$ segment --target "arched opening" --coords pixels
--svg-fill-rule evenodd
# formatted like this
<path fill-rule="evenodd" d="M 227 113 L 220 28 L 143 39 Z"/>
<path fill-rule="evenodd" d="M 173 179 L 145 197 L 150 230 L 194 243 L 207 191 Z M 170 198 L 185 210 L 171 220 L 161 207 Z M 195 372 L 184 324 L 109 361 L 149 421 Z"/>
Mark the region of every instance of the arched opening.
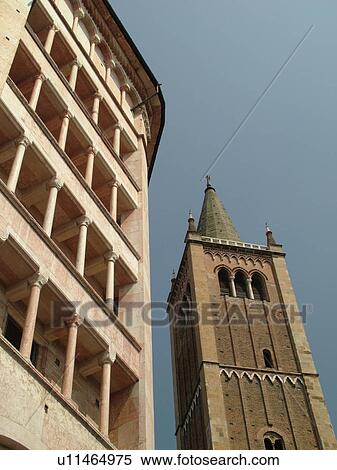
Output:
<path fill-rule="evenodd" d="M 264 446 L 266 450 L 285 450 L 285 446 L 283 438 L 278 434 L 273 432 L 269 432 L 264 435 Z"/>
<path fill-rule="evenodd" d="M 225 269 L 221 269 L 218 274 L 219 283 L 220 289 L 221 296 L 230 295 L 230 285 L 229 274 L 227 270 Z"/>
<path fill-rule="evenodd" d="M 268 349 L 264 349 L 263 352 L 264 363 L 266 368 L 274 368 L 274 365 L 272 355 L 270 350 Z"/>
<path fill-rule="evenodd" d="M 24 446 L 20 443 L 6 436 L 2 435 L 0 435 L 0 450 L 28 450 L 28 448 Z"/>
<path fill-rule="evenodd" d="M 247 297 L 246 282 L 246 278 L 245 274 L 241 271 L 237 271 L 235 275 L 235 279 L 236 295 L 239 298 L 243 298 Z"/>
<path fill-rule="evenodd" d="M 274 450 L 273 445 L 270 439 L 271 438 L 265 437 L 264 440 L 265 449 L 268 450 Z"/>
<path fill-rule="evenodd" d="M 252 288 L 255 300 L 267 300 L 266 290 L 265 281 L 263 277 L 258 273 L 253 273 L 252 278 Z"/>

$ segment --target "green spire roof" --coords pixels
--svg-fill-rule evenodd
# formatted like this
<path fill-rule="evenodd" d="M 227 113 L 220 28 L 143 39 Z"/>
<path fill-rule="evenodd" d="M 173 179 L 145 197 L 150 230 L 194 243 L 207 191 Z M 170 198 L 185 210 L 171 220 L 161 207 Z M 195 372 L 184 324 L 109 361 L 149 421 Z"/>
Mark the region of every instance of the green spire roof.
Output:
<path fill-rule="evenodd" d="M 207 177 L 207 188 L 206 186 L 203 205 L 199 221 L 198 232 L 203 236 L 237 241 L 241 241 L 240 237 L 221 201 L 220 201 L 215 190 L 210 183 L 210 177 Z"/>

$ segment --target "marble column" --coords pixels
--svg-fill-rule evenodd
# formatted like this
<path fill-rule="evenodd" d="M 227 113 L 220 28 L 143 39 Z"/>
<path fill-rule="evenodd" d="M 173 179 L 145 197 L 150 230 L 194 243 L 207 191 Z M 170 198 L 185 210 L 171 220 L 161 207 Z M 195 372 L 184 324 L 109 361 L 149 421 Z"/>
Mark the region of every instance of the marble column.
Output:
<path fill-rule="evenodd" d="M 108 353 L 106 353 L 103 357 L 101 361 L 102 371 L 101 381 L 100 398 L 100 431 L 108 437 L 109 431 L 110 404 L 111 382 L 111 367 L 113 362 Z"/>
<path fill-rule="evenodd" d="M 97 125 L 99 120 L 99 116 L 100 102 L 102 101 L 102 97 L 97 91 L 94 96 L 94 99 L 92 111 L 92 118 Z"/>
<path fill-rule="evenodd" d="M 56 33 L 57 33 L 58 29 L 55 24 L 51 24 L 53 25 L 50 25 L 50 28 L 48 32 L 47 37 L 45 42 L 44 47 L 47 53 L 50 53 L 53 45 Z"/>
<path fill-rule="evenodd" d="M 60 131 L 60 133 L 58 141 L 59 145 L 62 150 L 65 150 L 67 139 L 69 128 L 70 121 L 72 117 L 72 116 L 69 111 L 65 111 L 64 113 Z"/>
<path fill-rule="evenodd" d="M 74 15 L 72 27 L 72 30 L 75 34 L 80 20 L 84 18 L 85 14 L 82 8 L 78 8 L 74 13 Z"/>
<path fill-rule="evenodd" d="M 85 176 L 85 179 L 87 183 L 90 187 L 92 187 L 93 175 L 95 158 L 97 154 L 97 150 L 93 147 L 91 145 L 88 149 L 87 160 Z"/>
<path fill-rule="evenodd" d="M 66 321 L 66 325 L 68 329 L 68 334 L 66 354 L 64 369 L 62 385 L 62 393 L 66 399 L 71 399 L 72 394 L 74 373 L 76 356 L 77 337 L 78 333 L 78 328 L 80 325 L 80 318 L 77 314 L 71 319 Z"/>
<path fill-rule="evenodd" d="M 45 76 L 41 73 L 39 73 L 35 78 L 35 80 L 32 93 L 29 102 L 30 107 L 35 111 L 37 106 L 41 91 L 43 82 L 46 80 Z"/>
<path fill-rule="evenodd" d="M 58 193 L 63 186 L 63 182 L 56 177 L 48 184 L 49 188 L 49 195 L 45 214 L 43 224 L 43 228 L 50 237 L 52 230 L 53 224 L 56 207 L 57 197 Z"/>
<path fill-rule="evenodd" d="M 15 192 L 20 174 L 24 157 L 27 147 L 31 144 L 27 137 L 23 136 L 16 141 L 16 152 L 11 168 L 7 183 L 7 187 L 10 191 Z"/>
<path fill-rule="evenodd" d="M 123 108 L 126 102 L 126 93 L 130 91 L 130 86 L 127 84 L 123 84 L 120 89 L 121 91 L 121 103 L 120 103 Z"/>
<path fill-rule="evenodd" d="M 235 281 L 235 277 L 234 275 L 230 275 L 229 277 L 230 287 L 230 294 L 232 297 L 236 297 L 237 296 L 236 292 Z"/>
<path fill-rule="evenodd" d="M 87 237 L 88 227 L 91 222 L 88 217 L 82 216 L 76 221 L 79 226 L 79 235 L 77 251 L 76 260 L 76 268 L 82 276 L 84 274 L 85 262 L 86 253 Z"/>
<path fill-rule="evenodd" d="M 95 34 L 91 37 L 90 50 L 89 55 L 90 59 L 93 59 L 95 52 L 96 44 L 97 46 L 100 42 L 101 41 L 99 36 L 97 35 L 99 34 Z"/>
<path fill-rule="evenodd" d="M 107 272 L 106 289 L 106 293 L 105 297 L 107 305 L 113 310 L 114 302 L 114 296 L 115 274 L 115 263 L 118 259 L 118 255 L 112 250 L 111 250 L 105 255 L 105 259 L 107 264 Z"/>
<path fill-rule="evenodd" d="M 254 300 L 254 295 L 252 287 L 252 279 L 249 277 L 247 277 L 246 280 L 246 286 L 248 297 L 249 299 Z"/>
<path fill-rule="evenodd" d="M 27 308 L 25 321 L 21 341 L 20 348 L 20 352 L 26 359 L 30 359 L 31 352 L 34 336 L 39 303 L 40 294 L 42 286 L 48 281 L 44 276 L 38 273 L 29 280 L 30 294 Z"/>
<path fill-rule="evenodd" d="M 110 213 L 114 221 L 117 221 L 117 217 L 118 197 L 118 189 L 120 185 L 120 183 L 116 180 L 112 182 L 111 183 L 111 187 L 110 206 Z"/>
<path fill-rule="evenodd" d="M 113 146 L 113 148 L 116 153 L 119 158 L 120 156 L 121 139 L 121 135 L 122 127 L 118 122 L 114 127 Z"/>
<path fill-rule="evenodd" d="M 105 67 L 106 65 L 105 82 L 108 82 L 109 78 L 110 78 L 111 72 L 115 67 L 115 62 L 111 59 L 107 61 L 106 60 Z"/>
<path fill-rule="evenodd" d="M 82 66 L 78 60 L 79 59 L 75 59 L 71 65 L 71 71 L 69 79 L 69 84 L 72 90 L 75 91 L 77 81 L 78 73 L 78 72 L 81 67 Z"/>

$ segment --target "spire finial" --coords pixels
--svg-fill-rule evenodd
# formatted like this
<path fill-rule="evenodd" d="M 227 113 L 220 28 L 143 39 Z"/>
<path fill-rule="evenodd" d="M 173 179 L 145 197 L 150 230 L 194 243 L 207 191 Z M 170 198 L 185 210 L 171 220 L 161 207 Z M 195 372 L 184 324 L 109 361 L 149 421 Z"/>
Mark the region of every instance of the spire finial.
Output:
<path fill-rule="evenodd" d="M 206 176 L 207 187 L 211 187 L 211 182 L 210 184 L 211 176 L 209 175 Z"/>
<path fill-rule="evenodd" d="M 191 208 L 189 211 L 188 224 L 188 231 L 191 232 L 196 232 L 197 230 L 195 223 L 194 217 L 193 216 Z"/>
<path fill-rule="evenodd" d="M 269 223 L 265 223 L 265 228 L 266 232 L 267 242 L 268 246 L 272 245 L 276 245 L 276 242 L 273 236 L 272 230 L 271 229 L 268 224 Z"/>

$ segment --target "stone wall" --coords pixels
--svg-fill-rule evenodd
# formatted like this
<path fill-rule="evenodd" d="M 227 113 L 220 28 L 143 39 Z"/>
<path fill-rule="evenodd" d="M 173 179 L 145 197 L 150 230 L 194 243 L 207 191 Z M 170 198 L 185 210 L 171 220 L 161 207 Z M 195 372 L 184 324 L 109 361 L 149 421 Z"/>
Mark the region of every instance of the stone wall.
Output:
<path fill-rule="evenodd" d="M 30 449 L 92 449 L 103 450 L 112 448 L 111 444 L 99 433 L 94 429 L 86 419 L 77 412 L 75 407 L 65 401 L 59 393 L 51 388 L 42 376 L 20 357 L 18 353 L 4 340 L 0 338 L 0 368 L 1 372 L 0 391 L 1 396 L 0 413 L 0 436 L 13 440 L 25 448 Z"/>

